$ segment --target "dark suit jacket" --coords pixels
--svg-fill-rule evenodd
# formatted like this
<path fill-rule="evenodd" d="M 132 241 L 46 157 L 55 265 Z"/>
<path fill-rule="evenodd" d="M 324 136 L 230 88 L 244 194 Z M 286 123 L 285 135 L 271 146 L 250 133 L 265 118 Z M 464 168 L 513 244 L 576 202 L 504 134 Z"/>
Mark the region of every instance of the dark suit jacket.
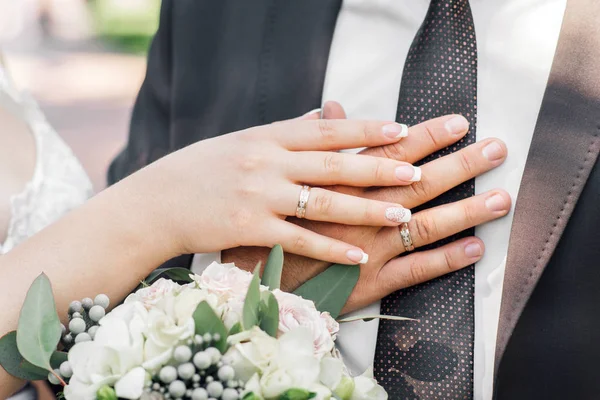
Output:
<path fill-rule="evenodd" d="M 600 18 L 600 2 L 593 0 L 569 0 L 550 78 L 541 109 L 516 205 L 505 277 L 497 347 L 495 392 L 498 399 L 591 399 L 600 397 L 600 380 L 595 368 L 600 362 L 600 169 L 596 162 L 600 146 L 600 33 L 597 22 Z M 168 153 L 199 140 L 257 125 L 297 116 L 320 105 L 328 53 L 341 0 L 258 0 L 251 2 L 234 1 L 164 0 L 160 26 L 149 55 L 148 71 L 134 108 L 128 145 L 110 167 L 109 180 L 114 182 Z M 188 257 L 178 262 L 190 263 Z"/>

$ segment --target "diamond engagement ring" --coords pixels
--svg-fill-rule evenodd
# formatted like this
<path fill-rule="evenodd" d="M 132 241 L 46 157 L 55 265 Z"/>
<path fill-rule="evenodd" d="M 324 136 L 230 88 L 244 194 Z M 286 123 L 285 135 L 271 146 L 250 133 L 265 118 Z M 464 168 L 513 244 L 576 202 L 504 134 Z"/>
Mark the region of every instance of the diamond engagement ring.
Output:
<path fill-rule="evenodd" d="M 310 196 L 310 192 L 311 188 L 309 186 L 305 185 L 301 189 L 300 193 L 296 211 L 296 217 L 301 219 L 305 217 L 306 209 L 307 204 Z"/>
<path fill-rule="evenodd" d="M 400 234 L 403 244 L 404 247 L 407 252 L 414 250 L 414 247 L 411 235 L 407 223 L 403 223 L 400 227 Z"/>

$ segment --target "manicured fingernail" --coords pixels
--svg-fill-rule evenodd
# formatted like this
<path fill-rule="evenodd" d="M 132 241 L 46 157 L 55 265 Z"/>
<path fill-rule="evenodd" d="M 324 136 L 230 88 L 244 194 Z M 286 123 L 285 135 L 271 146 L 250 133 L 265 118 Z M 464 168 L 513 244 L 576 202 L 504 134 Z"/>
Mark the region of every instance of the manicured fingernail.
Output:
<path fill-rule="evenodd" d="M 388 207 L 385 212 L 385 217 L 390 221 L 397 223 L 409 222 L 411 219 L 411 211 L 402 207 Z"/>
<path fill-rule="evenodd" d="M 405 181 L 415 182 L 421 180 L 421 168 L 409 165 L 403 165 L 395 169 L 395 174 L 398 179 Z"/>
<path fill-rule="evenodd" d="M 302 116 L 302 117 L 317 113 L 321 113 L 322 109 L 321 108 L 318 108 L 314 109 L 308 112 L 303 115 Z"/>
<path fill-rule="evenodd" d="M 487 145 L 483 148 L 482 152 L 485 158 L 489 161 L 497 161 L 503 159 L 505 155 L 504 151 L 502 147 L 499 143 L 493 141 Z"/>
<path fill-rule="evenodd" d="M 468 244 L 467 244 L 464 249 L 465 255 L 470 258 L 477 258 L 481 257 L 482 253 L 482 248 L 480 244 L 476 242 L 472 242 Z"/>
<path fill-rule="evenodd" d="M 390 138 L 396 139 L 397 138 L 408 137 L 408 128 L 405 124 L 392 123 L 382 127 L 382 131 L 384 135 Z"/>
<path fill-rule="evenodd" d="M 498 194 L 495 194 L 485 200 L 485 205 L 488 210 L 493 212 L 506 211 L 508 208 L 508 204 L 504 197 Z"/>
<path fill-rule="evenodd" d="M 357 249 L 351 249 L 353 250 L 348 250 L 346 254 L 348 259 L 353 262 L 356 263 L 361 264 L 365 264 L 368 262 L 369 256 L 361 250 Z"/>
<path fill-rule="evenodd" d="M 445 126 L 446 130 L 451 134 L 458 134 L 466 132 L 468 130 L 469 124 L 467 120 L 461 116 L 456 116 L 446 121 Z"/>

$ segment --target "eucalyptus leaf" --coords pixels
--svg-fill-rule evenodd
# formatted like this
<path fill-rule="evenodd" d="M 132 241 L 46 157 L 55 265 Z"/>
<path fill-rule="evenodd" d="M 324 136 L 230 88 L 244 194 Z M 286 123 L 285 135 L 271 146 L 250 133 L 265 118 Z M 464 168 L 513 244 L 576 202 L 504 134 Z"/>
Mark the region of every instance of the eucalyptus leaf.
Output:
<path fill-rule="evenodd" d="M 274 246 L 269 255 L 263 272 L 261 283 L 265 286 L 267 286 L 270 290 L 279 289 L 280 287 L 283 266 L 284 256 L 282 246 L 278 244 Z"/>
<path fill-rule="evenodd" d="M 279 322 L 279 308 L 278 303 L 273 293 L 269 292 L 261 292 L 260 315 L 260 323 L 259 325 L 261 329 L 271 336 L 276 338 L 278 330 Z"/>
<path fill-rule="evenodd" d="M 350 265 L 334 264 L 318 275 L 306 282 L 293 293 L 314 302 L 317 309 L 322 312 L 329 312 L 333 318 L 337 318 L 347 301 L 359 278 L 361 268 L 357 265 Z"/>
<path fill-rule="evenodd" d="M 52 355 L 50 360 L 50 364 L 53 369 L 58 369 L 63 362 L 68 360 L 68 353 L 60 351 L 55 351 Z"/>
<path fill-rule="evenodd" d="M 259 324 L 260 289 L 260 280 L 259 275 L 260 267 L 260 263 L 258 263 L 255 269 L 253 277 L 249 285 L 243 306 L 242 321 L 243 328 L 247 330 Z"/>
<path fill-rule="evenodd" d="M 396 316 L 382 315 L 376 314 L 378 315 L 369 315 L 355 316 L 338 319 L 337 320 L 338 323 L 342 323 L 351 322 L 359 320 L 362 320 L 366 322 L 370 321 L 374 319 L 380 319 L 400 321 L 414 321 L 415 319 L 404 317 Z"/>
<path fill-rule="evenodd" d="M 28 361 L 38 367 L 51 370 L 50 361 L 51 356 L 56 351 L 61 335 L 61 325 L 57 313 L 51 286 L 50 282 L 47 276 L 42 272 L 34 281 L 28 291 L 19 318 L 17 332 L 17 346 L 20 354 Z"/>
<path fill-rule="evenodd" d="M 239 322 L 235 324 L 234 324 L 229 331 L 228 335 L 231 336 L 239 333 L 242 332 L 242 326 Z"/>
<path fill-rule="evenodd" d="M 316 397 L 316 392 L 311 392 L 305 389 L 292 388 L 283 393 L 279 396 L 279 400 L 308 400 L 312 399 Z"/>
<path fill-rule="evenodd" d="M 0 338 L 0 365 L 11 375 L 17 378 L 28 380 L 45 380 L 48 375 L 48 371 L 44 369 L 35 366 L 24 359 L 18 351 L 16 338 L 17 336 L 16 331 L 12 331 Z"/>
<path fill-rule="evenodd" d="M 197 307 L 193 314 L 193 318 L 195 323 L 195 334 L 202 335 L 206 333 L 214 334 L 216 333 L 220 335 L 220 340 L 214 343 L 214 347 L 223 353 L 227 350 L 227 329 L 222 321 L 207 302 L 203 300 Z"/>
<path fill-rule="evenodd" d="M 160 278 L 162 277 L 170 279 L 174 281 L 179 282 L 188 283 L 193 281 L 190 277 L 191 272 L 188 268 L 174 267 L 172 268 L 166 268 L 158 269 L 154 271 L 146 278 L 141 286 L 145 286 L 150 285 Z"/>

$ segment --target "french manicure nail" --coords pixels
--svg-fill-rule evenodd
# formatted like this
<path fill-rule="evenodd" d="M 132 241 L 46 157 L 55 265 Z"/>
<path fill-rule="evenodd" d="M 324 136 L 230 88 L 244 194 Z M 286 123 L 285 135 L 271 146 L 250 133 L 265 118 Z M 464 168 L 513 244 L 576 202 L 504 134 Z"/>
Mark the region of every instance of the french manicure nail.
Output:
<path fill-rule="evenodd" d="M 322 109 L 321 108 L 317 108 L 315 109 L 314 109 L 302 115 L 302 117 L 317 113 L 321 113 L 322 111 Z"/>
<path fill-rule="evenodd" d="M 346 255 L 349 260 L 356 263 L 361 264 L 365 264 L 368 262 L 369 256 L 361 250 L 357 249 L 351 249 L 346 252 Z"/>
<path fill-rule="evenodd" d="M 382 130 L 385 136 L 393 139 L 400 138 L 408 136 L 408 129 L 407 125 L 395 123 L 383 125 Z"/>
<path fill-rule="evenodd" d="M 410 165 L 403 165 L 395 169 L 395 174 L 398 179 L 405 181 L 413 182 L 420 181 L 422 173 L 420 168 Z"/>
<path fill-rule="evenodd" d="M 445 127 L 448 132 L 455 135 L 468 131 L 469 123 L 465 118 L 461 116 L 456 116 L 452 118 L 445 122 Z"/>
<path fill-rule="evenodd" d="M 385 212 L 385 216 L 388 220 L 396 223 L 400 223 L 409 222 L 411 219 L 411 211 L 402 207 L 388 207 Z"/>
<path fill-rule="evenodd" d="M 494 141 L 486 145 L 482 151 L 483 154 L 485 158 L 489 161 L 496 161 L 500 160 L 504 158 L 504 151 L 500 144 Z"/>
<path fill-rule="evenodd" d="M 485 200 L 485 205 L 488 210 L 493 212 L 506 211 L 508 206 L 507 202 L 505 200 L 502 196 L 498 194 L 495 194 Z"/>
<path fill-rule="evenodd" d="M 479 258 L 482 254 L 482 249 L 480 244 L 476 242 L 472 242 L 472 243 L 467 244 L 464 249 L 465 255 L 470 258 Z"/>

